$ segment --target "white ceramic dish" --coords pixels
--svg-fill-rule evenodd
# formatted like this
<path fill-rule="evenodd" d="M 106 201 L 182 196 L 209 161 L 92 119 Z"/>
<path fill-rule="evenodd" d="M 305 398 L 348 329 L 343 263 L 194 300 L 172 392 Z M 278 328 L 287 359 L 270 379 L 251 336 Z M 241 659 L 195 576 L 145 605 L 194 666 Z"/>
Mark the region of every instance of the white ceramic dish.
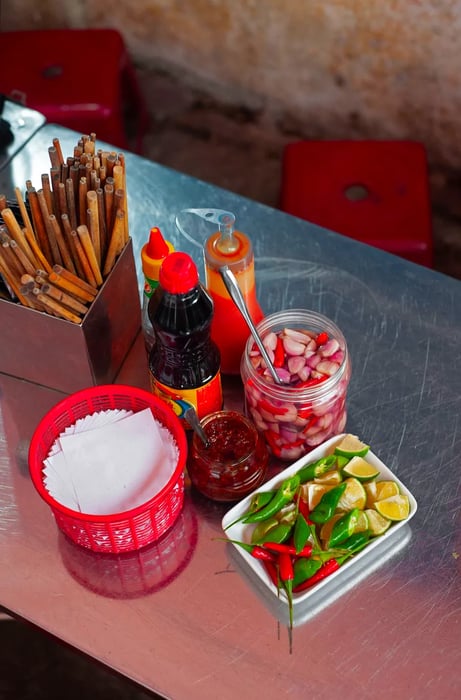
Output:
<path fill-rule="evenodd" d="M 340 578 L 350 576 L 354 569 L 360 569 L 364 558 L 371 561 L 375 566 L 380 555 L 380 550 L 387 549 L 388 540 L 415 515 L 417 508 L 417 503 L 414 497 L 407 488 L 393 473 L 370 449 L 365 458 L 381 472 L 377 480 L 394 480 L 399 486 L 401 493 L 407 495 L 410 503 L 410 514 L 406 520 L 393 523 L 384 534 L 371 539 L 369 544 L 357 554 L 347 561 L 335 572 L 307 590 L 293 595 L 293 606 L 298 605 L 319 592 L 322 588 L 335 586 Z M 341 434 L 333 437 L 285 469 L 233 506 L 224 516 L 222 520 L 222 525 L 225 535 L 231 540 L 249 543 L 253 525 L 234 522 L 248 510 L 253 495 L 258 491 L 274 490 L 281 484 L 283 480 L 295 473 L 305 465 L 309 464 L 331 453 L 334 447 L 345 435 Z M 274 595 L 288 603 L 286 596 L 283 590 L 279 592 L 270 579 L 262 563 L 239 545 L 235 544 L 235 548 L 251 569 L 261 581 Z"/>

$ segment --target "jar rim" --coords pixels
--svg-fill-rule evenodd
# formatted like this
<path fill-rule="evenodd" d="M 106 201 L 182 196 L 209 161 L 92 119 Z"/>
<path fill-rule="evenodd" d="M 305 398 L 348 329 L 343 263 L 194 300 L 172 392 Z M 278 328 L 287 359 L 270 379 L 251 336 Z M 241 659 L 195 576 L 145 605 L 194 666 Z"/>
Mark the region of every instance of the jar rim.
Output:
<path fill-rule="evenodd" d="M 250 335 L 247 341 L 241 362 L 242 368 L 245 367 L 250 374 L 252 379 L 259 389 L 268 391 L 276 398 L 282 400 L 312 400 L 319 399 L 332 390 L 341 380 L 350 364 L 350 358 L 345 337 L 341 330 L 332 320 L 320 313 L 306 309 L 290 309 L 290 310 L 275 312 L 264 317 L 256 326 L 258 332 L 262 337 L 280 323 L 279 331 L 284 327 L 294 327 L 290 324 L 296 323 L 298 326 L 303 322 L 320 325 L 318 332 L 325 330 L 330 332 L 340 344 L 344 352 L 344 358 L 338 370 L 327 379 L 316 385 L 302 389 L 293 386 L 276 384 L 270 377 L 266 378 L 255 371 L 249 360 L 249 353 L 254 344 L 254 338 Z"/>
<path fill-rule="evenodd" d="M 201 458 L 207 461 L 211 461 L 218 466 L 236 467 L 241 463 L 248 459 L 249 456 L 256 448 L 259 437 L 258 432 L 255 425 L 248 417 L 236 410 L 228 409 L 223 409 L 211 413 L 204 416 L 201 421 L 202 429 L 211 422 L 222 417 L 229 418 L 235 417 L 246 427 L 251 435 L 254 439 L 254 443 L 247 452 L 237 459 L 232 461 L 219 459 L 215 456 L 211 457 L 207 453 L 208 450 L 195 432 L 193 438 L 194 447 Z"/>

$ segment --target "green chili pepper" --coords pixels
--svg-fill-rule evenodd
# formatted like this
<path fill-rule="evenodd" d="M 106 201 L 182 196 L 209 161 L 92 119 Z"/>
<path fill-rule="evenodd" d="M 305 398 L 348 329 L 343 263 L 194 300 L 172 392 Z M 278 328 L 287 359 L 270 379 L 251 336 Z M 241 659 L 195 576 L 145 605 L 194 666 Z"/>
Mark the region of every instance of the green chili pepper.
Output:
<path fill-rule="evenodd" d="M 350 458 L 345 456 L 340 455 L 336 455 L 336 459 L 337 469 L 342 470 L 350 460 Z"/>
<path fill-rule="evenodd" d="M 295 523 L 298 511 L 294 504 L 289 504 L 289 508 L 283 508 L 277 513 L 276 517 L 279 522 L 286 522 L 292 525 Z M 290 506 L 294 506 L 291 508 Z"/>
<path fill-rule="evenodd" d="M 274 527 L 279 524 L 278 519 L 274 516 L 257 524 L 252 533 L 250 539 L 253 544 L 262 540 L 268 531 Z"/>
<path fill-rule="evenodd" d="M 261 509 L 253 513 L 249 513 L 243 520 L 243 523 L 247 523 L 258 522 L 266 519 L 274 515 L 284 506 L 293 500 L 299 486 L 299 476 L 296 474 L 284 480 L 268 504 Z"/>
<path fill-rule="evenodd" d="M 359 518 L 360 511 L 357 507 L 346 513 L 334 523 L 328 543 L 328 547 L 335 547 L 343 542 L 353 534 Z"/>
<path fill-rule="evenodd" d="M 297 473 L 300 479 L 300 483 L 304 483 L 322 475 L 333 468 L 336 462 L 337 457 L 334 455 L 330 455 L 326 457 L 323 457 L 316 461 L 301 468 Z"/>
<path fill-rule="evenodd" d="M 330 490 L 324 493 L 321 499 L 310 514 L 310 520 L 317 524 L 322 524 L 328 521 L 334 513 L 339 501 L 345 490 L 347 485 L 344 481 L 342 483 Z"/>
<path fill-rule="evenodd" d="M 274 495 L 275 491 L 262 491 L 253 495 L 250 504 L 248 513 L 252 513 L 257 511 L 268 504 Z"/>
<path fill-rule="evenodd" d="M 294 527 L 293 541 L 295 548 L 297 554 L 303 549 L 307 542 L 309 538 L 310 534 L 310 529 L 308 524 L 304 516 L 300 513 L 298 513 Z"/>
<path fill-rule="evenodd" d="M 322 567 L 322 561 L 315 559 L 300 557 L 294 561 L 294 571 L 293 588 L 295 588 L 316 573 Z"/>
<path fill-rule="evenodd" d="M 364 531 L 355 533 L 341 543 L 341 549 L 346 549 L 351 551 L 356 552 L 363 548 L 369 542 L 370 538 L 370 533 L 368 529 Z"/>
<path fill-rule="evenodd" d="M 256 541 L 251 540 L 253 544 L 263 545 L 265 541 L 266 542 L 284 543 L 289 537 L 293 529 L 293 526 L 287 523 L 279 523 L 271 528 L 262 536 L 260 540 Z"/>

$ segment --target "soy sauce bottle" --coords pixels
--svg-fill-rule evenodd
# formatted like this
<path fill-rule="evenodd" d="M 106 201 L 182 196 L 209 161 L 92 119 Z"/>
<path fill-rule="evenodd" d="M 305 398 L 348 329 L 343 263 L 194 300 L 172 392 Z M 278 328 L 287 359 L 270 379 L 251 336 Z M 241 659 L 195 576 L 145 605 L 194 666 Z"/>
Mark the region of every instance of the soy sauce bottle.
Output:
<path fill-rule="evenodd" d="M 221 409 L 223 404 L 220 365 L 220 353 L 218 347 L 211 339 L 210 332 L 213 315 L 213 302 L 199 280 L 197 268 L 191 257 L 185 252 L 172 252 L 164 259 L 159 271 L 159 284 L 149 302 L 148 312 L 155 336 L 155 343 L 149 355 L 149 365 L 152 391 L 171 405 L 176 414 L 182 419 L 185 428 L 189 430 L 189 425 L 183 417 L 186 409 L 192 404 L 200 419 L 210 413 Z"/>

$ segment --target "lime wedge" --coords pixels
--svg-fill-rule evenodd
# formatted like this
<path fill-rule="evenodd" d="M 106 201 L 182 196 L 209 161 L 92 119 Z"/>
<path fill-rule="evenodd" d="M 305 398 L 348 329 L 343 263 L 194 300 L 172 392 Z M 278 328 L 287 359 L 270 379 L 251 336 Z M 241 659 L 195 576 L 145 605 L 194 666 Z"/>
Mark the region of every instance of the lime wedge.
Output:
<path fill-rule="evenodd" d="M 391 521 L 379 514 L 376 510 L 372 509 L 366 509 L 364 512 L 367 518 L 369 524 L 370 536 L 378 536 L 384 533 L 391 525 Z"/>
<path fill-rule="evenodd" d="M 357 508 L 362 511 L 365 508 L 367 499 L 366 492 L 362 483 L 354 477 L 350 477 L 345 480 L 346 488 L 340 499 L 337 508 L 338 511 L 348 511 Z"/>
<path fill-rule="evenodd" d="M 340 519 L 345 513 L 335 513 L 327 522 L 323 524 L 320 530 L 320 538 L 322 542 L 324 549 L 328 549 L 328 544 L 332 529 L 336 521 Z"/>
<path fill-rule="evenodd" d="M 354 456 L 346 465 L 343 469 L 343 474 L 356 478 L 362 482 L 367 482 L 376 478 L 380 473 L 378 469 L 372 465 L 362 457 L 358 456 Z"/>
<path fill-rule="evenodd" d="M 385 480 L 381 481 L 376 481 L 376 496 L 375 500 L 377 501 L 385 499 L 400 493 L 400 489 L 398 485 L 395 481 L 389 480 Z"/>
<path fill-rule="evenodd" d="M 319 477 L 314 477 L 314 482 L 318 484 L 335 485 L 339 484 L 342 480 L 342 473 L 338 470 L 332 470 Z"/>
<path fill-rule="evenodd" d="M 364 510 L 361 510 L 358 515 L 356 523 L 354 529 L 354 534 L 358 532 L 362 532 L 366 531 L 370 529 L 368 516 Z"/>
<path fill-rule="evenodd" d="M 399 493 L 399 494 L 391 496 L 382 500 L 375 502 L 374 507 L 379 514 L 391 521 L 400 521 L 404 520 L 408 517 L 410 510 L 409 500 L 407 496 Z"/>
<path fill-rule="evenodd" d="M 314 482 L 308 482 L 302 485 L 301 490 L 301 497 L 308 505 L 309 511 L 312 511 L 319 502 L 324 494 L 325 493 L 333 488 L 331 485 L 312 483 Z"/>
<path fill-rule="evenodd" d="M 334 452 L 335 454 L 350 458 L 356 456 L 364 457 L 370 449 L 369 446 L 364 443 L 356 436 L 351 434 L 346 434 L 335 448 Z"/>
<path fill-rule="evenodd" d="M 366 505 L 367 508 L 373 508 L 374 504 L 377 499 L 377 482 L 373 480 L 364 484 L 365 491 L 367 496 Z"/>

